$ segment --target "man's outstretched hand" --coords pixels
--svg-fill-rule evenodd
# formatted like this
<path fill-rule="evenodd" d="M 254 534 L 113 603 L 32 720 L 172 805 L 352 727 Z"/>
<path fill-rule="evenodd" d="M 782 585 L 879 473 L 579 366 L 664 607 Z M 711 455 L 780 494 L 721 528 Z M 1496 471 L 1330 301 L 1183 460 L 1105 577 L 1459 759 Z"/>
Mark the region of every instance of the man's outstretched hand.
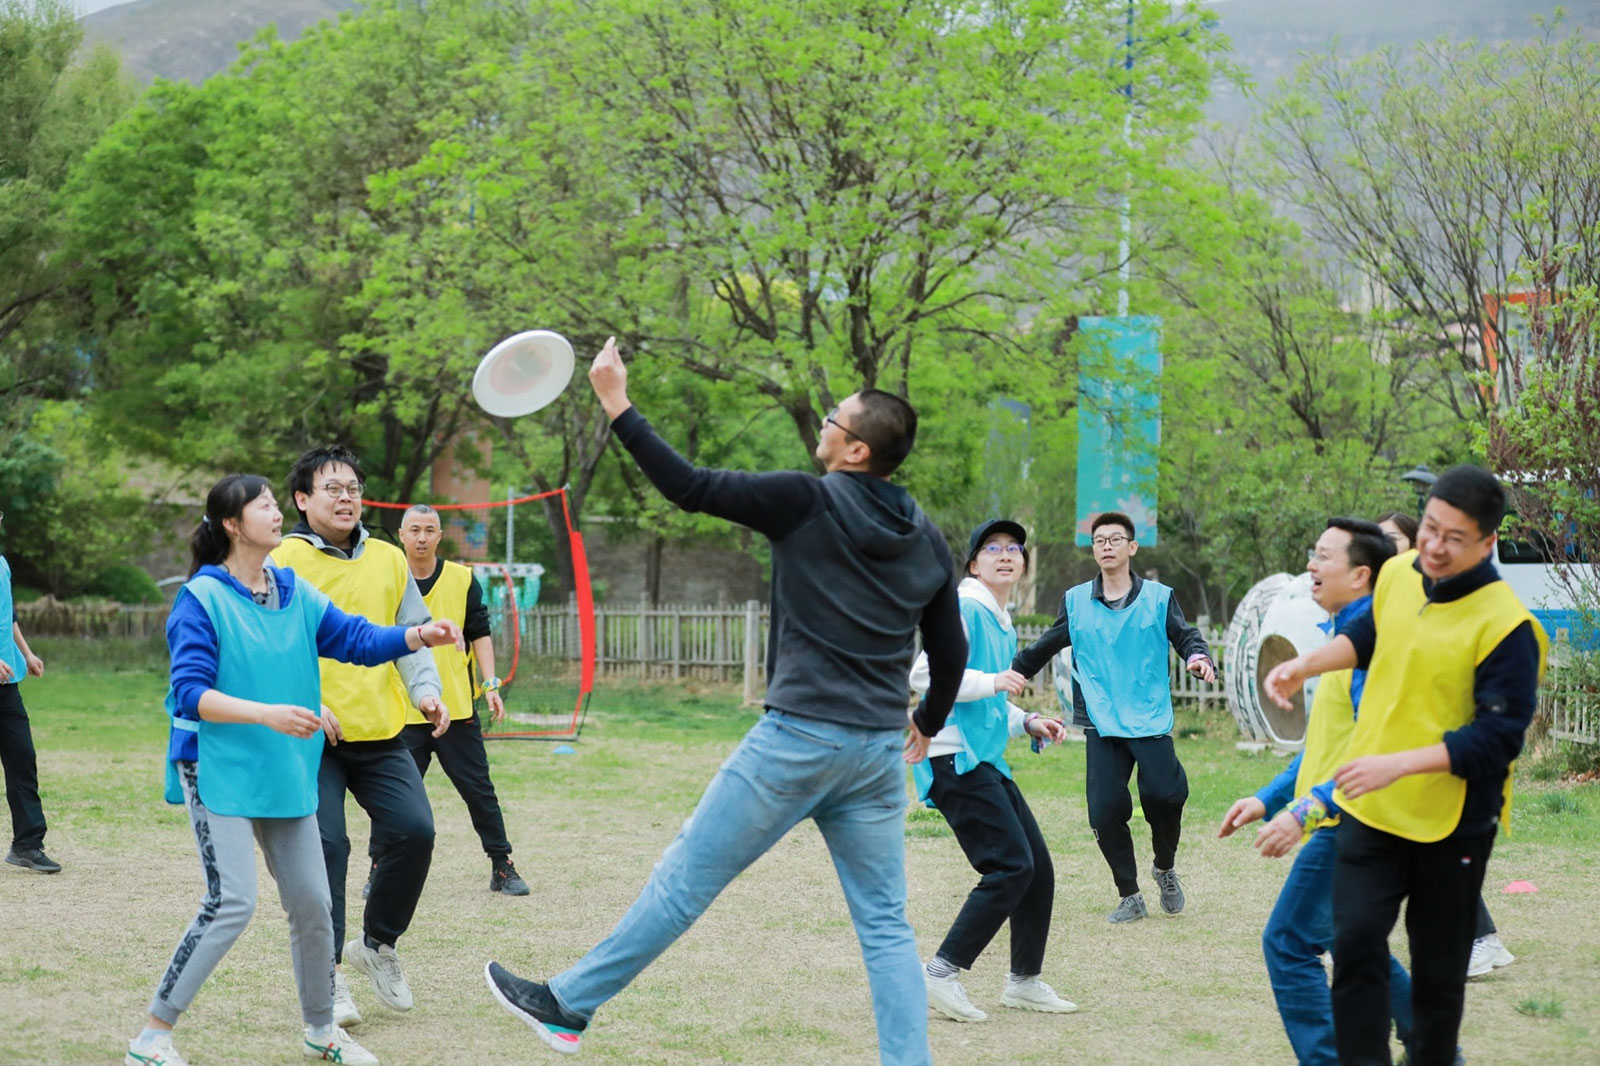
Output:
<path fill-rule="evenodd" d="M 631 406 L 627 396 L 627 371 L 620 357 L 614 337 L 610 337 L 594 360 L 588 373 L 589 380 L 608 417 L 614 420 Z"/>

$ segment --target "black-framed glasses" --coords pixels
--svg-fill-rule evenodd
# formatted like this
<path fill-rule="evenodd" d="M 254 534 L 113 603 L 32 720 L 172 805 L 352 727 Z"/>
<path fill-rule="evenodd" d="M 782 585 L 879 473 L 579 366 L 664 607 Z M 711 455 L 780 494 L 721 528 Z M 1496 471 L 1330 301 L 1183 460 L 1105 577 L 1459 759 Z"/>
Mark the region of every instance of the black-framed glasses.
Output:
<path fill-rule="evenodd" d="M 1096 536 L 1092 538 L 1092 543 L 1094 547 L 1118 547 L 1129 542 L 1130 538 L 1121 534 Z"/>
<path fill-rule="evenodd" d="M 850 437 L 870 447 L 870 442 L 837 420 L 839 409 L 836 405 L 824 418 L 824 424 L 831 424 Z"/>
<path fill-rule="evenodd" d="M 323 491 L 330 499 L 337 500 L 346 495 L 353 500 L 361 500 L 363 493 L 363 486 L 358 482 L 352 482 L 345 484 L 330 481 L 322 486 Z"/>

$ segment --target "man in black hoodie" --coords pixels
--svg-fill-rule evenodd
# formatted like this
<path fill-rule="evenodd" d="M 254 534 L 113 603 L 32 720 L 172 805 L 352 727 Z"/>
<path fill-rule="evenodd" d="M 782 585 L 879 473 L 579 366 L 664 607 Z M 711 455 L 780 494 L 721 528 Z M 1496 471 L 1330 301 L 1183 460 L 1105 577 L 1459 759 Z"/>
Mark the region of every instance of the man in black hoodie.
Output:
<path fill-rule="evenodd" d="M 626 398 L 626 373 L 612 340 L 596 359 L 589 376 L 618 438 L 665 497 L 686 510 L 726 517 L 770 538 L 773 563 L 766 713 L 725 763 L 611 936 L 547 984 L 523 980 L 491 961 L 485 975 L 496 998 L 558 1052 L 574 1053 L 595 1010 L 622 989 L 691 926 L 727 884 L 805 818 L 815 821 L 830 850 L 859 939 L 871 986 L 881 1062 L 895 1066 L 929 1066 L 926 994 L 914 936 L 905 916 L 904 813 L 907 800 L 903 762 L 919 761 L 951 709 L 967 659 L 953 564 L 943 539 L 905 490 L 887 480 L 914 445 L 916 413 L 902 398 L 869 389 L 845 399 L 824 420 L 815 455 L 829 473 L 821 478 L 798 472 L 745 473 L 693 467 L 662 441 Z M 915 631 L 920 625 L 932 675 L 926 700 L 902 746 Z"/>

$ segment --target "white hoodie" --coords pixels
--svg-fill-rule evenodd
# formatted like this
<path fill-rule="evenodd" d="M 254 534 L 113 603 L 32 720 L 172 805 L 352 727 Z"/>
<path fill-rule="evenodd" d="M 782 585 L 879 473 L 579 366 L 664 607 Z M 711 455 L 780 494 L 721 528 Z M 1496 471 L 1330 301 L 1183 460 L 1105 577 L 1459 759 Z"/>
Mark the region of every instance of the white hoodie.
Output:
<path fill-rule="evenodd" d="M 1009 611 L 998 604 L 990 590 L 979 579 L 968 576 L 958 584 L 958 595 L 964 600 L 972 600 L 994 615 L 1007 631 L 1013 628 Z M 956 699 L 958 703 L 989 699 L 996 694 L 996 674 L 968 668 L 964 672 Z M 955 754 L 965 749 L 962 736 L 953 714 L 937 735 L 931 739 L 927 755 L 931 757 Z M 910 686 L 920 697 L 927 692 L 930 682 L 930 673 L 926 653 L 919 653 L 910 673 Z M 1026 711 L 1008 702 L 1008 730 L 1012 737 L 1023 735 Z"/>

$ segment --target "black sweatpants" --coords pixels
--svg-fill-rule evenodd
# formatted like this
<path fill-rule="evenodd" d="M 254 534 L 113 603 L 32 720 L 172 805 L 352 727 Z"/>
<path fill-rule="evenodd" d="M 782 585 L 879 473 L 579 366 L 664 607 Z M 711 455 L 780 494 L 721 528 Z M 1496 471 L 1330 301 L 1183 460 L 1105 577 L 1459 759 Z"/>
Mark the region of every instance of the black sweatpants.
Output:
<path fill-rule="evenodd" d="M 345 818 L 345 791 L 349 792 L 372 820 L 371 838 L 379 856 L 363 918 L 363 933 L 377 943 L 394 946 L 409 926 L 428 876 L 435 835 L 433 816 L 416 763 L 399 737 L 375 741 L 345 741 L 325 748 L 319 772 L 318 822 L 331 895 L 336 961 L 341 961 L 346 932 L 345 899 L 350 847 Z"/>
<path fill-rule="evenodd" d="M 492 860 L 508 858 L 512 849 L 507 839 L 503 816 L 489 772 L 489 765 L 480 723 L 475 714 L 463 719 L 453 720 L 444 734 L 436 738 L 432 736 L 433 726 L 429 724 L 412 724 L 404 727 L 400 737 L 415 761 L 420 774 L 425 776 L 434 754 L 465 804 L 485 852 Z"/>
<path fill-rule="evenodd" d="M 1018 787 L 989 763 L 980 763 L 966 774 L 956 774 L 953 754 L 928 760 L 934 777 L 928 796 L 942 813 L 980 880 L 969 894 L 937 953 L 953 965 L 967 970 L 1009 919 L 1011 950 L 1010 972 L 1023 977 L 1040 974 L 1049 932 L 1055 885 L 1053 867 L 1046 843 Z"/>
<path fill-rule="evenodd" d="M 1340 824 L 1333 886 L 1335 938 L 1332 1001 L 1340 1066 L 1389 1066 L 1389 937 L 1404 899 L 1406 927 L 1410 946 L 1413 1011 L 1412 1066 L 1450 1066 L 1455 1061 L 1468 964 L 1477 923 L 1485 867 L 1493 845 L 1494 831 L 1455 836 L 1433 843 L 1420 843 L 1366 826 L 1346 813 Z"/>
<path fill-rule="evenodd" d="M 1497 927 L 1480 892 L 1474 936 L 1475 940 L 1497 933 Z"/>
<path fill-rule="evenodd" d="M 3 767 L 6 797 L 10 811 L 13 846 L 41 847 L 47 827 L 39 792 L 36 756 L 28 717 L 21 696 L 19 683 L 0 684 L 0 763 Z"/>
<path fill-rule="evenodd" d="M 1137 786 L 1144 817 L 1151 830 L 1155 866 L 1164 870 L 1173 868 L 1181 833 L 1181 815 L 1189 793 L 1186 774 L 1177 756 L 1171 735 L 1135 738 L 1105 737 L 1092 727 L 1086 729 L 1086 789 L 1089 821 L 1103 855 L 1112 872 L 1119 896 L 1128 896 L 1139 892 L 1136 859 L 1129 825 L 1132 815 L 1132 803 L 1128 787 L 1135 765 L 1138 769 Z"/>

